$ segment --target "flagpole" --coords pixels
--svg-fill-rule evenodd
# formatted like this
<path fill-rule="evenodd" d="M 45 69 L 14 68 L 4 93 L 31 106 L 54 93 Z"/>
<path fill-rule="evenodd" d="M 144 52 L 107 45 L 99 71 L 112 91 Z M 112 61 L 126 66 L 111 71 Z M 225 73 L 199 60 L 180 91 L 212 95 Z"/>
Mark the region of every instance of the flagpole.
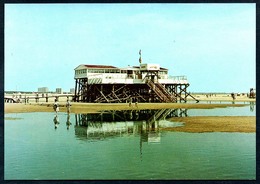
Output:
<path fill-rule="evenodd" d="M 141 48 L 139 51 L 140 58 L 139 59 L 139 63 L 141 64 L 142 63 L 141 54 Z"/>
<path fill-rule="evenodd" d="M 139 51 L 140 58 L 139 56 L 139 65 L 140 63 L 139 70 L 139 74 L 141 75 L 141 79 L 142 79 L 141 70 L 141 65 L 142 61 L 141 56 L 141 48 Z"/>

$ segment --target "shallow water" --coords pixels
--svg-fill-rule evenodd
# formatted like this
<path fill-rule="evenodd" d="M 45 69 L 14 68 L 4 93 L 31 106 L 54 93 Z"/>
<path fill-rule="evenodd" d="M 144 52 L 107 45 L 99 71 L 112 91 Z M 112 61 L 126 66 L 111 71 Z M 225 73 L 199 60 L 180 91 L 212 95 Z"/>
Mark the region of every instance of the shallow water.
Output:
<path fill-rule="evenodd" d="M 206 109 L 191 109 L 187 110 L 188 114 L 188 116 L 256 116 L 256 114 L 255 105 L 245 105 L 247 106 L 237 107 L 232 107 L 222 108 Z"/>
<path fill-rule="evenodd" d="M 166 117 L 173 116 L 185 116 L 184 110 L 177 109 L 173 110 L 150 110 L 142 112 L 122 111 L 108 111 L 98 114 L 73 114 L 69 116 L 64 113 L 59 113 L 57 117 L 52 113 L 20 113 L 6 114 L 5 117 L 13 117 L 5 120 L 5 157 L 4 174 L 5 179 L 85 179 L 199 179 L 255 179 L 256 164 L 255 146 L 256 142 L 255 133 L 192 133 L 159 131 L 159 127 L 166 126 L 183 126 L 182 124 L 167 121 Z M 242 108 L 238 107 L 233 109 L 215 109 L 215 115 L 225 112 L 230 115 L 237 113 L 237 115 L 246 114 L 252 115 L 256 112 L 250 110 L 249 105 Z M 191 116 L 206 113 L 214 115 L 214 110 L 197 110 L 189 109 L 185 114 Z"/>

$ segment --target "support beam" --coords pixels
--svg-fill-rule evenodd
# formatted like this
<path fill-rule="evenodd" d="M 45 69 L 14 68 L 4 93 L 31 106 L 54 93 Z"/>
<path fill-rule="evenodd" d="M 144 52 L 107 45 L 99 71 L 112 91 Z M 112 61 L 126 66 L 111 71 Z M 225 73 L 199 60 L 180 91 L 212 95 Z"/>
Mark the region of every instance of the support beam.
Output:
<path fill-rule="evenodd" d="M 139 102 L 173 102 L 175 103 L 179 101 L 182 102 L 187 102 L 187 97 L 191 97 L 193 99 L 197 101 L 191 94 L 187 92 L 187 87 L 188 89 L 189 84 L 161 84 L 156 80 L 153 83 L 151 78 L 156 79 L 157 75 L 156 71 L 155 73 L 151 72 L 146 79 L 152 82 L 152 84 L 150 86 L 144 83 L 145 84 L 89 84 L 87 78 L 75 79 L 75 89 L 74 100 L 78 102 L 97 102 L 116 103 L 121 102 L 119 103 L 125 102 L 132 98 Z M 152 88 L 155 87 L 155 89 Z"/>

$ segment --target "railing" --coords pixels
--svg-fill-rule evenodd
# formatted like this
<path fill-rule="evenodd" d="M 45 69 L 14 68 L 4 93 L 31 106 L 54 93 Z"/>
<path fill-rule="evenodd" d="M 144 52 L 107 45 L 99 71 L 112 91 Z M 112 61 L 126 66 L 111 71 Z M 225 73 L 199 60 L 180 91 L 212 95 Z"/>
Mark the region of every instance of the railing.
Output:
<path fill-rule="evenodd" d="M 158 96 L 162 101 L 167 101 L 167 97 L 157 88 L 159 87 L 155 87 L 157 86 L 150 80 L 147 80 L 147 84 Z"/>
<path fill-rule="evenodd" d="M 174 96 L 160 83 L 155 83 L 157 87 L 159 87 L 162 92 L 168 97 L 169 100 L 170 98 L 170 101 L 175 101 L 176 100 Z"/>
<path fill-rule="evenodd" d="M 175 97 L 172 96 L 167 90 L 166 88 L 165 90 L 165 87 L 159 83 L 155 83 L 150 80 L 147 80 L 146 82 L 149 87 L 155 92 L 162 101 L 167 102 L 171 102 L 175 101 Z"/>
<path fill-rule="evenodd" d="M 187 80 L 187 77 L 185 76 L 170 76 L 167 78 L 171 79 L 176 80 Z"/>
<path fill-rule="evenodd" d="M 103 74 L 94 74 L 92 75 L 87 75 L 86 77 L 89 79 L 99 78 L 103 78 Z"/>

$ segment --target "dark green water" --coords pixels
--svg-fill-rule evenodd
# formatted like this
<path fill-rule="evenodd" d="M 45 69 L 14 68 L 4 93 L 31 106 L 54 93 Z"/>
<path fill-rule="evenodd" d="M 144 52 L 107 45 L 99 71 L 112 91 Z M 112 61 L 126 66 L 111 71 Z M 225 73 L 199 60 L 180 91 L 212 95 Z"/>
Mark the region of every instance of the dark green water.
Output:
<path fill-rule="evenodd" d="M 202 180 L 207 179 L 221 180 L 226 179 L 256 179 L 256 133 L 191 133 L 159 131 L 158 127 L 167 126 L 183 126 L 182 124 L 166 121 L 163 111 L 149 111 L 138 114 L 130 111 L 113 113 L 78 115 L 72 114 L 68 116 L 64 113 L 59 113 L 56 120 L 54 113 L 28 113 L 6 114 L 5 127 L 5 155 L 4 176 L 6 180 L 40 179 L 56 179 L 60 180 L 75 179 L 169 179 L 173 180 L 186 179 Z M 243 112 L 249 116 L 251 112 L 248 105 Z M 196 111 L 188 110 L 185 115 L 190 116 L 189 111 L 192 115 Z M 171 111 L 171 116 L 176 115 L 175 111 Z M 240 116 L 242 110 L 237 108 Z M 232 114 L 236 109 L 230 109 Z M 6 117 L 18 118 L 12 120 Z M 181 111 L 176 114 L 179 115 Z"/>

